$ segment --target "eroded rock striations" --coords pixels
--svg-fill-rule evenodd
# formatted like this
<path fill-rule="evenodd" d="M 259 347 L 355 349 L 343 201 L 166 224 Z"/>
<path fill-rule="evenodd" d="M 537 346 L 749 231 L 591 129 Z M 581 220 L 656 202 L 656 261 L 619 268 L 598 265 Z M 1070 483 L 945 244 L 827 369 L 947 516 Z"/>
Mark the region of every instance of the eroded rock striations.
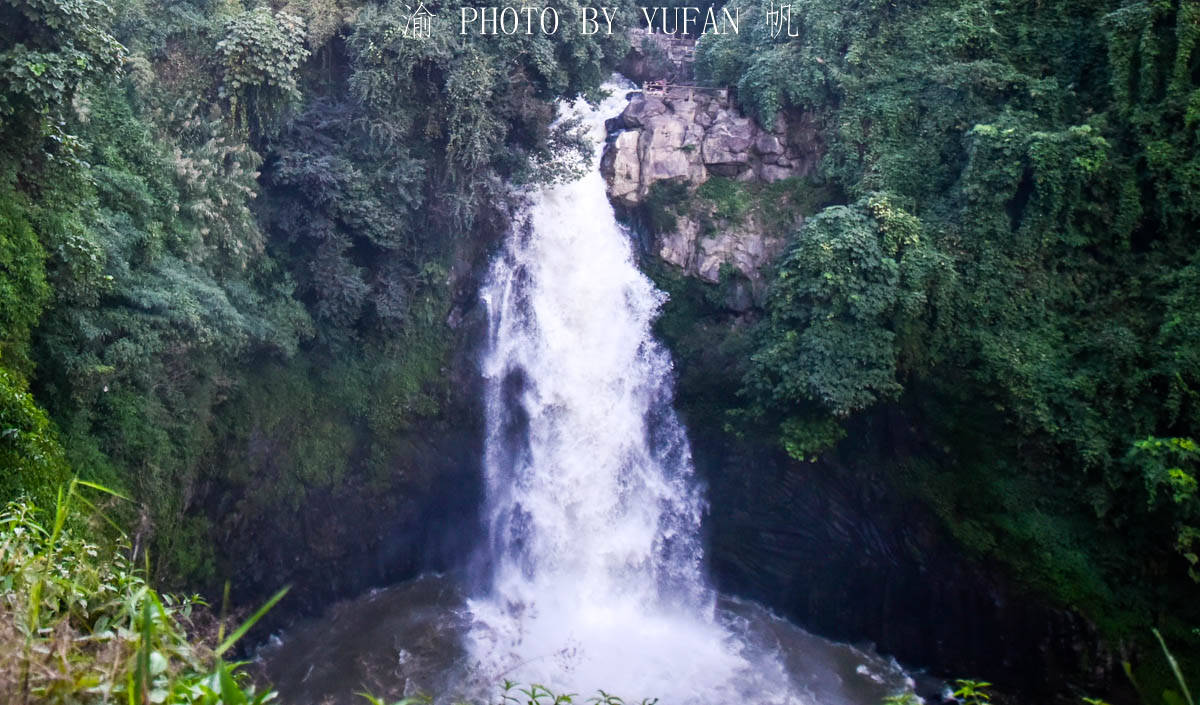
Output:
<path fill-rule="evenodd" d="M 778 114 L 770 128 L 763 127 L 733 106 L 727 90 L 673 85 L 662 95 L 633 94 L 624 113 L 608 122 L 610 138 L 601 163 L 611 201 L 623 209 L 634 210 L 645 203 L 656 183 L 674 181 L 686 184 L 690 193 L 714 176 L 745 182 L 771 183 L 794 177 L 806 177 L 814 171 L 823 151 L 817 130 L 805 116 Z M 690 275 L 716 284 L 725 266 L 748 280 L 750 297 L 736 297 L 735 307 L 761 302 L 766 290 L 763 268 L 779 254 L 785 241 L 781 233 L 770 233 L 754 212 L 739 222 L 716 228 L 703 228 L 695 213 L 682 212 L 671 231 L 656 234 L 653 249 L 660 258 Z"/>

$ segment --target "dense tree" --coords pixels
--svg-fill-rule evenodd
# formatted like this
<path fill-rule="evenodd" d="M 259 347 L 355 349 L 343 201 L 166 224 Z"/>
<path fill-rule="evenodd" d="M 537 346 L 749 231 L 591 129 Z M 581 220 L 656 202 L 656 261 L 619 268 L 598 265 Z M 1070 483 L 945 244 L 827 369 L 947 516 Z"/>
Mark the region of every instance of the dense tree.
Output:
<path fill-rule="evenodd" d="M 697 53 L 703 77 L 736 86 L 739 102 L 766 124 L 782 109 L 810 113 L 829 145 L 820 176 L 859 202 L 825 209 L 792 235 L 745 373 L 744 402 L 777 425 L 779 442 L 800 458 L 835 446 L 849 417 L 869 416 L 887 403 L 919 422 L 931 439 L 924 456 L 890 459 L 897 477 L 927 499 L 960 539 L 983 555 L 1002 558 L 1014 573 L 1099 620 L 1114 635 L 1156 619 L 1183 636 L 1197 615 L 1186 597 L 1195 587 L 1184 570 L 1195 564 L 1192 441 L 1200 432 L 1195 349 L 1195 234 L 1200 221 L 1200 191 L 1196 187 L 1200 84 L 1198 5 L 1191 2 L 1094 1 L 1022 3 L 999 0 L 910 2 L 792 2 L 790 30 L 773 35 L 770 22 L 755 22 L 748 33 L 704 38 Z M 734 0 L 746 15 L 762 18 L 774 5 Z"/>
<path fill-rule="evenodd" d="M 556 173 L 555 152 L 574 144 L 566 130 L 551 131 L 555 99 L 594 90 L 623 50 L 621 37 L 585 37 L 566 25 L 557 36 L 478 41 L 441 31 L 428 41 L 409 41 L 396 30 L 408 19 L 406 3 L 314 0 L 280 3 L 198 0 L 110 3 L 103 0 L 9 0 L 0 9 L 0 232 L 0 369 L 9 400 L 0 450 L 22 473 L 0 485 L 4 501 L 26 491 L 43 500 L 71 471 L 125 491 L 135 499 L 123 518 L 154 546 L 158 575 L 198 585 L 216 577 L 211 522 L 198 503 L 228 501 L 247 508 L 268 506 L 280 496 L 303 505 L 310 492 L 339 490 L 384 478 L 411 421 L 439 414 L 448 352 L 449 272 L 456 249 L 489 236 L 479 218 L 502 196 L 501 182 Z M 297 459 L 283 478 L 257 477 L 241 449 L 265 436 L 281 444 L 278 455 Z M 300 410 L 312 406 L 304 433 L 283 423 L 272 400 L 284 390 Z M 274 388 L 252 383 L 261 378 L 286 380 Z"/>

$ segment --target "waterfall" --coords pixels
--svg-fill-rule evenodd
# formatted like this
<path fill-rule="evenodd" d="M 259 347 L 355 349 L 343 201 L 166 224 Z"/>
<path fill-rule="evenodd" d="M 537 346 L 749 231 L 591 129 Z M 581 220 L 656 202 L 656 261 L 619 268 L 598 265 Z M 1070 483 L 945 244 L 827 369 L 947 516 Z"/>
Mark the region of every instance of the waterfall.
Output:
<path fill-rule="evenodd" d="M 699 530 L 705 500 L 694 474 L 687 436 L 672 407 L 672 359 L 652 335 L 652 325 L 666 299 L 637 268 L 630 236 L 616 220 L 597 169 L 575 181 L 533 191 L 480 291 L 490 322 L 482 365 L 486 393 L 485 474 L 488 577 L 465 602 L 456 580 L 434 575 L 363 596 L 329 611 L 322 620 L 293 629 L 265 660 L 284 702 L 352 705 L 363 688 L 394 698 L 430 693 L 437 703 L 496 702 L 494 688 L 502 680 L 542 685 L 583 704 L 602 689 L 636 703 L 657 697 L 663 705 L 877 705 L 885 695 L 912 688 L 900 666 L 867 650 L 825 641 L 748 602 L 717 595 L 706 579 Z M 583 118 L 597 153 L 605 135 L 603 120 L 623 109 L 626 86 L 608 85 L 613 95 L 595 107 L 579 101 L 564 112 Z"/>
<path fill-rule="evenodd" d="M 481 294 L 489 315 L 489 337 L 482 364 L 486 387 L 486 515 L 492 571 L 487 591 L 469 604 L 475 623 L 471 637 L 473 654 L 485 672 L 527 683 L 539 683 L 591 697 L 600 687 L 632 698 L 659 697 L 664 702 L 725 703 L 738 696 L 757 702 L 792 702 L 787 677 L 777 659 L 751 654 L 751 648 L 718 617 L 715 594 L 705 579 L 699 530 L 704 501 L 694 474 L 688 439 L 672 407 L 673 370 L 670 355 L 652 335 L 652 325 L 666 297 L 637 269 L 630 234 L 617 222 L 598 169 L 593 168 L 581 179 L 532 192 L 524 216 L 495 262 Z M 566 111 L 583 119 L 598 153 L 604 138 L 604 120 L 623 109 L 625 87 L 609 84 L 612 96 L 594 107 L 580 101 Z"/>

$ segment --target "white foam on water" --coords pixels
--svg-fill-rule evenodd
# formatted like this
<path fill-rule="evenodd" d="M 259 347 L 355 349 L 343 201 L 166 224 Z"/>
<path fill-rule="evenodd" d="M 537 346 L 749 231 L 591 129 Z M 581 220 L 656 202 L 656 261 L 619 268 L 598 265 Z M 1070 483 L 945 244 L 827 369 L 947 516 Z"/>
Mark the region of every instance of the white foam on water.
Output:
<path fill-rule="evenodd" d="M 672 362 L 665 349 L 653 337 L 651 327 L 666 297 L 637 269 L 630 234 L 618 223 L 597 167 L 578 180 L 537 190 L 493 267 L 481 294 L 489 314 L 489 340 L 482 363 L 486 386 L 486 516 L 493 569 L 489 589 L 468 604 L 474 621 L 468 641 L 472 658 L 484 674 L 591 696 L 601 688 L 632 700 L 657 697 L 664 703 L 805 703 L 773 650 L 750 642 L 716 614 L 716 596 L 704 574 L 699 528 L 705 501 L 693 474 L 690 447 L 672 405 Z M 604 120 L 621 112 L 627 86 L 609 84 L 612 96 L 594 107 L 580 101 L 563 112 L 582 118 L 592 138 L 596 161 L 605 135 Z"/>

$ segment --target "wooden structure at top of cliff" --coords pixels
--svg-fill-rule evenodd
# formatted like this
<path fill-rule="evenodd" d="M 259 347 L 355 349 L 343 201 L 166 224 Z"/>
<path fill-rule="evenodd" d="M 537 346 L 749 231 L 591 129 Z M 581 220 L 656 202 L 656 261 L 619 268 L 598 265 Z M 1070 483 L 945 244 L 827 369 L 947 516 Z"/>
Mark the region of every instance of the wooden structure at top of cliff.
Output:
<path fill-rule="evenodd" d="M 720 100 L 726 100 L 728 95 L 728 88 L 697 85 L 693 83 L 672 83 L 664 80 L 643 81 L 642 91 L 645 96 L 667 98 L 690 101 L 695 100 L 696 93 L 703 93 L 711 95 Z"/>

